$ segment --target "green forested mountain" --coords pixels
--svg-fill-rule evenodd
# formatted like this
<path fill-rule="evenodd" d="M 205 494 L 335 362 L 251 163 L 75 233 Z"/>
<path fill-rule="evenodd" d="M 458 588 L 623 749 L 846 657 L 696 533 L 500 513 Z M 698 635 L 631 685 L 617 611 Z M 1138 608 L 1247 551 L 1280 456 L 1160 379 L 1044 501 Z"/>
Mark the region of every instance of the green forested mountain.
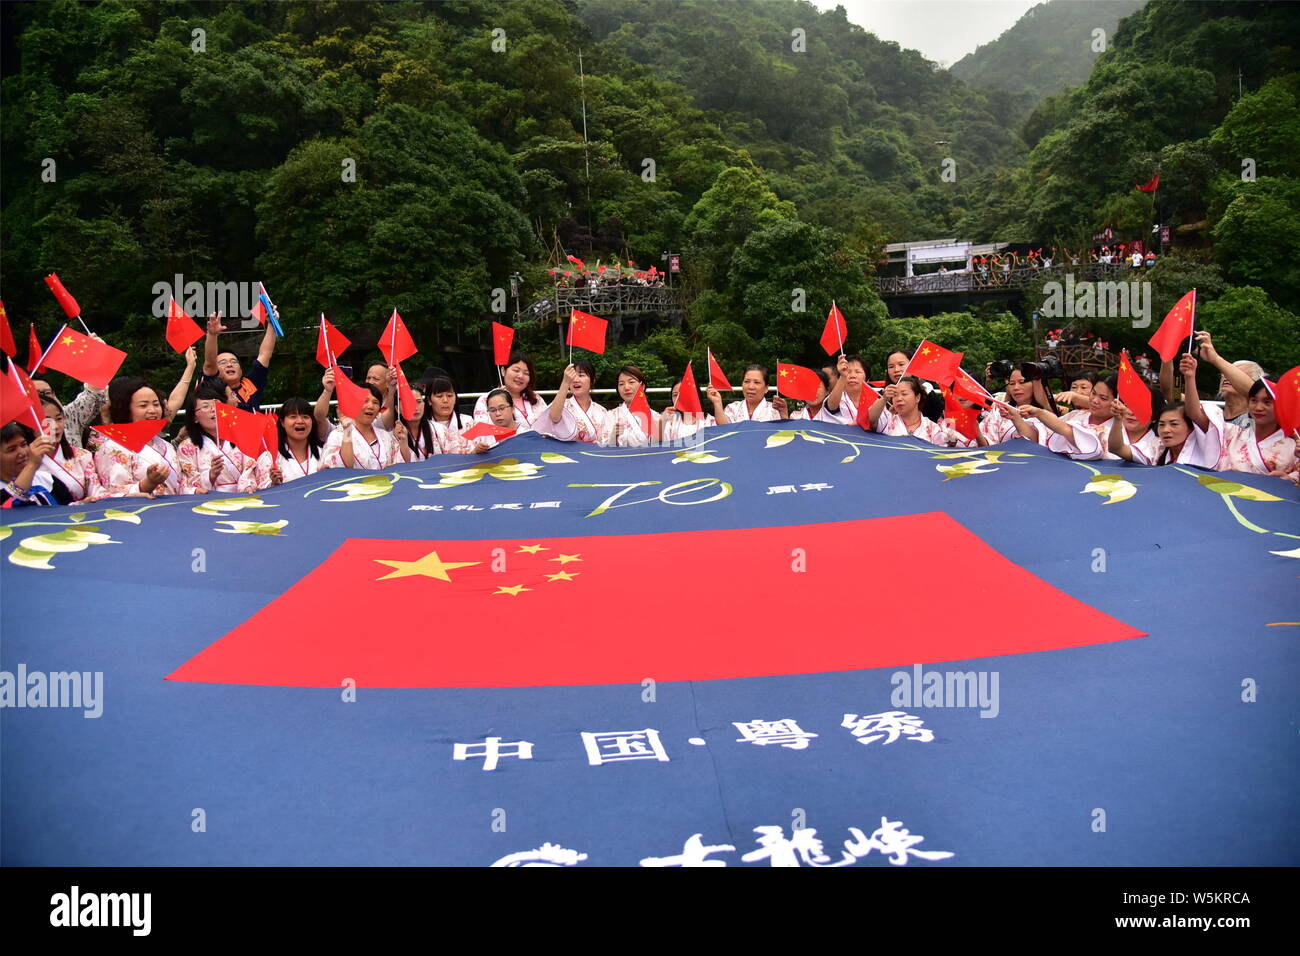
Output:
<path fill-rule="evenodd" d="M 1104 30 L 1104 42 L 1108 44 L 1120 19 L 1141 7 L 1147 0 L 1049 0 L 1030 9 L 1015 24 L 996 39 L 980 46 L 950 67 L 951 73 L 974 87 L 1001 90 L 1021 97 L 1026 112 L 1047 96 L 1081 84 L 1087 80 L 1098 54 L 1094 30 Z"/>
<path fill-rule="evenodd" d="M 151 309 L 156 282 L 263 280 L 285 312 L 290 333 L 279 349 L 270 389 L 279 395 L 315 388 L 312 323 L 323 310 L 365 348 L 396 306 L 433 362 L 443 346 L 483 347 L 493 293 L 520 270 L 526 296 L 546 290 L 547 270 L 562 254 L 656 264 L 663 249 L 681 250 L 690 302 L 687 324 L 610 350 L 602 369 L 633 359 L 662 378 L 705 338 L 731 362 L 817 359 L 816 333 L 833 297 L 869 346 L 884 309 L 869 280 L 882 243 L 947 235 L 1050 243 L 1076 239 L 1105 223 L 1132 230 L 1152 221 L 1151 202 L 1132 188 L 1161 168 L 1160 215 L 1191 230 L 1187 263 L 1168 271 L 1167 285 L 1198 275 L 1210 293 L 1256 286 L 1270 308 L 1296 309 L 1297 215 L 1296 7 L 1263 3 L 1153 3 L 1123 21 L 1083 87 L 1045 99 L 1022 124 L 1012 92 L 976 89 L 921 57 L 802 2 L 555 0 L 412 2 L 51 2 L 1 6 L 0 276 L 7 310 L 21 336 L 29 320 L 49 336 L 61 316 L 40 277 L 57 270 L 100 331 L 131 349 L 130 369 L 176 368 Z M 521 341 L 542 351 L 548 381 L 558 366 L 554 326 L 520 329 Z M 1256 161 L 1257 181 L 1241 181 L 1242 158 Z M 791 310 L 795 289 L 805 290 L 805 312 Z"/>

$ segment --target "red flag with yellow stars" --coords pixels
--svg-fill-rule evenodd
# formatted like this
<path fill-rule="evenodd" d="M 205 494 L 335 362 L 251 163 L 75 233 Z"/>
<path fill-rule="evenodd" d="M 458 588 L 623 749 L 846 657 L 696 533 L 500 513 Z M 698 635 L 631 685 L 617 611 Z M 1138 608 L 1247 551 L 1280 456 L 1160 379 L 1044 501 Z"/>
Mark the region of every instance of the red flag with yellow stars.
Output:
<path fill-rule="evenodd" d="M 17 347 L 3 303 L 0 300 L 0 351 L 12 358 L 16 355 Z"/>
<path fill-rule="evenodd" d="M 333 370 L 335 374 L 335 392 L 337 396 L 339 415 L 349 418 L 356 418 L 364 406 L 367 398 L 373 397 L 369 390 L 358 385 L 345 375 L 338 366 L 334 366 Z"/>
<path fill-rule="evenodd" d="M 263 450 L 269 453 L 272 467 L 276 465 L 279 447 L 278 416 L 273 413 L 265 413 L 260 416 L 264 419 L 263 444 Z"/>
<path fill-rule="evenodd" d="M 730 384 L 721 367 L 709 349 L 707 353 L 710 386 L 719 390 L 730 390 L 733 388 Z"/>
<path fill-rule="evenodd" d="M 952 387 L 944 386 L 942 390 L 945 403 L 944 415 L 952 420 L 957 431 L 965 437 L 971 440 L 976 440 L 979 434 L 978 423 L 979 409 L 968 409 L 961 405 Z"/>
<path fill-rule="evenodd" d="M 318 330 L 318 343 L 316 353 L 316 361 L 324 367 L 329 368 L 337 363 L 337 358 L 351 345 L 351 341 L 336 328 L 322 314 Z"/>
<path fill-rule="evenodd" d="M 1182 297 L 1167 314 L 1157 332 L 1150 338 L 1149 343 L 1157 352 L 1163 361 L 1169 362 L 1178 354 L 1181 343 L 1191 335 L 1194 325 L 1196 290 L 1193 289 Z"/>
<path fill-rule="evenodd" d="M 647 437 L 652 436 L 653 415 L 646 396 L 644 383 L 642 384 L 633 399 L 628 404 L 630 413 L 637 419 Z"/>
<path fill-rule="evenodd" d="M 1150 390 L 1142 378 L 1134 369 L 1127 350 L 1122 350 L 1118 376 L 1118 399 L 1131 410 L 1140 422 L 1148 422 L 1152 414 L 1152 403 Z"/>
<path fill-rule="evenodd" d="M 378 347 L 385 358 L 387 366 L 395 366 L 419 351 L 398 311 L 394 309 L 386 326 L 379 338 Z"/>
<path fill-rule="evenodd" d="M 806 402 L 816 401 L 819 387 L 821 383 L 820 378 L 815 371 L 800 366 L 778 363 L 777 376 L 778 393 L 787 397 Z"/>
<path fill-rule="evenodd" d="M 951 385 L 957 376 L 964 353 L 951 351 L 926 340 L 923 340 L 904 371 L 904 376 L 911 375 L 943 385 Z"/>
<path fill-rule="evenodd" d="M 603 354 L 605 350 L 605 337 L 608 323 L 605 319 L 574 309 L 571 316 L 566 344 L 572 346 Z"/>
<path fill-rule="evenodd" d="M 34 323 L 29 326 L 29 341 L 28 346 L 29 352 L 27 366 L 28 373 L 35 375 L 42 370 L 38 368 L 43 350 L 35 330 Z"/>
<path fill-rule="evenodd" d="M 1276 383 L 1271 383 L 1265 378 L 1266 385 L 1273 395 L 1276 420 L 1285 435 L 1295 435 L 1300 432 L 1300 366 L 1296 366 L 1282 375 Z"/>
<path fill-rule="evenodd" d="M 514 335 L 514 329 L 503 324 L 493 321 L 492 326 L 494 357 L 494 364 L 503 367 L 509 364 Z"/>
<path fill-rule="evenodd" d="M 44 280 L 69 319 L 77 319 L 81 313 L 80 306 L 63 285 L 57 274 L 52 273 Z"/>
<path fill-rule="evenodd" d="M 397 381 L 398 411 L 399 418 L 409 419 L 413 416 L 416 408 L 416 401 L 414 393 L 399 363 L 395 365 Z"/>
<path fill-rule="evenodd" d="M 847 337 L 847 328 L 844 318 L 837 306 L 833 301 L 820 341 L 822 348 L 829 355 L 833 355 L 837 352 L 843 352 L 844 341 Z"/>
<path fill-rule="evenodd" d="M 693 368 L 689 362 L 682 379 L 676 406 L 677 410 L 686 413 L 703 414 L 703 409 L 693 373 Z"/>
<path fill-rule="evenodd" d="M 45 368 L 63 372 L 90 385 L 104 389 L 116 374 L 126 357 L 126 353 L 64 326 L 47 353 L 43 364 Z"/>
<path fill-rule="evenodd" d="M 260 414 L 245 411 L 221 401 L 216 401 L 216 417 L 217 435 L 223 442 L 228 441 L 235 445 L 244 454 L 255 458 L 264 451 L 262 444 L 266 432 L 265 417 Z"/>
<path fill-rule="evenodd" d="M 0 420 L 0 425 L 7 425 L 10 421 L 18 420 L 23 424 L 33 426 L 38 433 L 42 430 L 45 417 L 41 402 L 30 379 L 17 362 L 9 361 L 7 371 L 0 375 Z"/>
<path fill-rule="evenodd" d="M 870 419 L 870 408 L 882 398 L 881 393 L 872 387 L 870 383 L 864 383 L 858 400 L 856 422 L 860 427 L 867 431 L 871 431 L 872 427 Z"/>
<path fill-rule="evenodd" d="M 134 453 L 138 453 L 169 424 L 168 420 L 158 419 L 121 424 L 93 425 L 93 429 Z"/>
<path fill-rule="evenodd" d="M 178 353 L 184 353 L 187 348 L 205 335 L 205 331 L 197 325 L 189 315 L 180 307 L 173 297 L 169 303 L 165 337 L 169 345 Z"/>

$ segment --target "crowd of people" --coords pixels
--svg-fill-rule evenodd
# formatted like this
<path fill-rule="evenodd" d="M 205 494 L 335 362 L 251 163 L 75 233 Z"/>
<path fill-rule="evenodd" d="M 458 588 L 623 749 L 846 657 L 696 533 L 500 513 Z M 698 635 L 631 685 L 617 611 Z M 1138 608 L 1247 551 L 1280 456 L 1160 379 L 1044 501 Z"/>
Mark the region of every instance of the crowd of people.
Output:
<path fill-rule="evenodd" d="M 1133 269 L 1153 268 L 1157 260 L 1156 252 L 1149 247 L 1143 249 L 1139 243 L 1121 243 L 1076 249 L 1051 247 L 1045 251 L 1043 247 L 1027 250 L 1022 253 L 1010 250 L 990 255 L 973 256 L 968 261 L 964 271 L 973 274 L 980 282 L 992 284 L 1006 280 L 1012 272 L 1020 269 L 1045 270 L 1060 266 L 1101 265 L 1127 266 Z"/>
<path fill-rule="evenodd" d="M 104 391 L 88 386 L 65 406 L 45 380 L 34 380 L 44 414 L 42 433 L 18 420 L 0 430 L 0 502 L 3 506 L 65 504 L 117 497 L 254 492 L 333 468 L 377 470 L 438 455 L 480 455 L 516 435 L 532 432 L 566 441 L 630 448 L 677 441 L 705 429 L 740 422 L 804 421 L 854 425 L 886 435 L 909 436 L 938 446 L 968 448 L 993 445 L 1021 437 L 1078 460 L 1119 459 L 1155 466 L 1175 463 L 1300 480 L 1295 436 L 1282 433 L 1262 368 L 1247 359 L 1230 363 L 1217 354 L 1209 332 L 1196 332 L 1197 357 L 1186 353 L 1176 363 L 1185 385 L 1181 399 L 1174 395 L 1174 364 L 1162 364 L 1158 387 L 1150 384 L 1152 414 L 1140 418 L 1120 401 L 1116 375 L 1074 375 L 1067 391 L 1052 393 L 1033 362 L 1019 363 L 1000 384 L 990 381 L 992 366 L 985 369 L 986 406 L 942 394 L 933 384 L 907 374 L 910 356 L 899 350 L 887 356 L 883 381 L 870 382 L 867 361 L 858 355 L 842 355 L 819 370 L 817 396 L 800 406 L 772 391 L 770 370 L 757 363 L 746 368 L 736 401 L 728 402 L 716 387 L 704 388 L 702 412 L 680 411 L 680 382 L 673 389 L 669 407 L 651 410 L 643 395 L 647 377 L 636 366 L 624 365 L 614 377 L 620 403 L 608 409 L 591 398 L 598 376 L 592 363 L 582 359 L 567 365 L 550 402 L 539 396 L 531 356 L 516 350 L 502 370 L 501 386 L 478 398 L 471 415 L 462 414 L 452 377 L 436 368 L 412 386 L 414 403 L 399 402 L 396 370 L 378 362 L 366 370 L 364 404 L 354 417 L 331 418 L 335 371 L 326 371 L 316 401 L 294 396 L 281 403 L 277 424 L 278 448 L 250 456 L 219 435 L 217 411 L 221 401 L 257 412 L 276 338 L 269 330 L 247 374 L 235 354 L 217 351 L 220 319 L 209 319 L 202 375 L 191 392 L 198 355 L 190 348 L 181 380 L 167 395 L 139 377 L 118 377 Z M 183 408 L 183 426 L 173 443 L 158 435 L 135 452 L 91 427 L 171 418 Z M 1203 360 L 1219 370 L 1222 408 L 1199 400 L 1195 372 Z M 960 404 L 966 428 L 944 412 Z"/>

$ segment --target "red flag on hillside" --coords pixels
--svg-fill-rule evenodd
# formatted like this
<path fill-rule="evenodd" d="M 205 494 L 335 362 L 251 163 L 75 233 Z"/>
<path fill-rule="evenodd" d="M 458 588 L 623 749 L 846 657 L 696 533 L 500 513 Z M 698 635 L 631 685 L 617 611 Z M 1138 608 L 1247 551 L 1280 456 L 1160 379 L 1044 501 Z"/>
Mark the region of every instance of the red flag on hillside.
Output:
<path fill-rule="evenodd" d="M 989 408 L 993 400 L 992 396 L 983 385 L 963 369 L 958 368 L 956 376 L 952 384 L 953 391 L 957 397 L 974 403 L 984 408 Z"/>
<path fill-rule="evenodd" d="M 266 429 L 264 416 L 237 408 L 221 401 L 215 402 L 217 435 L 221 442 L 231 442 L 245 455 L 255 458 L 264 451 L 262 444 Z"/>
<path fill-rule="evenodd" d="M 34 322 L 29 327 L 29 341 L 28 345 L 29 351 L 27 366 L 26 366 L 28 373 L 35 375 L 41 370 L 38 368 L 43 350 L 40 343 L 34 328 Z"/>
<path fill-rule="evenodd" d="M 777 381 L 779 394 L 798 400 L 809 402 L 816 400 L 821 381 L 819 375 L 813 370 L 799 366 L 778 363 L 777 371 L 778 375 Z"/>
<path fill-rule="evenodd" d="M 378 341 L 378 347 L 389 366 L 397 365 L 418 351 L 406 326 L 395 308 Z"/>
<path fill-rule="evenodd" d="M 60 371 L 95 387 L 105 389 L 126 358 L 126 353 L 64 326 L 47 352 L 43 364 L 45 368 Z"/>
<path fill-rule="evenodd" d="M 335 391 L 338 403 L 339 414 L 348 418 L 356 418 L 364 406 L 366 399 L 372 397 L 370 391 L 354 383 L 335 364 L 333 368 L 335 375 Z"/>
<path fill-rule="evenodd" d="M 92 426 L 93 429 L 134 453 L 138 453 L 170 423 L 163 419 L 156 419 L 123 424 L 97 425 Z"/>
<path fill-rule="evenodd" d="M 416 407 L 415 395 L 399 362 L 395 365 L 397 381 L 398 411 L 398 417 L 402 419 L 410 419 L 414 414 Z"/>
<path fill-rule="evenodd" d="M 6 425 L 15 420 L 20 420 L 22 424 L 32 424 L 39 433 L 43 426 L 44 414 L 39 398 L 31 381 L 16 362 L 9 360 L 7 370 L 0 378 L 0 420 L 0 426 Z"/>
<path fill-rule="evenodd" d="M 514 335 L 514 329 L 500 323 L 493 321 L 492 325 L 494 358 L 494 365 L 499 366 L 506 366 L 509 362 Z"/>
<path fill-rule="evenodd" d="M 652 437 L 652 428 L 653 416 L 646 396 L 644 383 L 642 384 L 633 399 L 628 403 L 630 412 L 641 426 L 644 433 L 647 437 Z"/>
<path fill-rule="evenodd" d="M 0 300 L 0 351 L 12 358 L 16 355 L 17 348 L 3 303 Z"/>
<path fill-rule="evenodd" d="M 1282 375 L 1274 386 L 1265 379 L 1266 385 L 1273 394 L 1276 419 L 1285 436 L 1292 436 L 1300 432 L 1300 366 L 1296 366 Z"/>
<path fill-rule="evenodd" d="M 1196 290 L 1193 289 L 1178 300 L 1165 317 L 1156 333 L 1150 338 L 1149 343 L 1157 352 L 1163 361 L 1169 362 L 1177 355 L 1181 343 L 1191 335 L 1194 327 Z"/>
<path fill-rule="evenodd" d="M 74 298 L 64 287 L 57 275 L 52 273 L 44 280 L 69 319 L 77 319 L 81 313 L 80 307 Z"/>
<path fill-rule="evenodd" d="M 511 437 L 516 433 L 516 429 L 511 429 L 484 422 L 478 422 L 461 433 L 461 438 L 472 439 L 483 437 L 493 437 L 499 441 Z"/>
<path fill-rule="evenodd" d="M 968 409 L 961 405 L 952 387 L 942 387 L 945 404 L 944 415 L 953 420 L 954 426 L 959 433 L 970 440 L 977 440 L 979 433 L 978 423 L 979 409 Z"/>
<path fill-rule="evenodd" d="M 833 301 L 820 341 L 822 348 L 829 356 L 839 352 L 843 352 L 843 345 L 847 335 L 847 328 L 844 318 L 837 306 Z"/>
<path fill-rule="evenodd" d="M 178 353 L 184 353 L 187 348 L 205 335 L 205 331 L 197 325 L 189 315 L 180 307 L 173 297 L 169 303 L 165 336 L 167 343 Z"/>
<path fill-rule="evenodd" d="M 712 355 L 711 349 L 707 353 L 708 368 L 710 387 L 720 390 L 729 390 L 733 388 L 730 384 L 717 361 Z"/>
<path fill-rule="evenodd" d="M 1118 376 L 1118 385 L 1117 390 L 1119 400 L 1131 410 L 1140 422 L 1149 422 L 1152 414 L 1152 403 L 1150 391 L 1143 379 L 1134 369 L 1127 350 L 1122 350 Z"/>
<path fill-rule="evenodd" d="M 580 269 L 585 269 L 586 267 L 584 262 L 580 259 L 571 255 L 566 255 L 567 260 L 575 265 Z"/>
<path fill-rule="evenodd" d="M 604 353 L 607 324 L 606 320 L 579 310 L 573 309 L 571 316 L 566 344 L 598 353 Z"/>
<path fill-rule="evenodd" d="M 688 366 L 682 378 L 677 402 L 675 406 L 678 411 L 685 413 L 703 414 L 703 409 L 693 373 L 692 365 L 688 361 Z"/>
<path fill-rule="evenodd" d="M 1146 193 L 1152 193 L 1159 187 L 1159 174 L 1158 172 L 1144 185 L 1136 185 L 1135 188 L 1139 191 Z"/>
<path fill-rule="evenodd" d="M 318 343 L 316 353 L 316 359 L 319 364 L 327 368 L 337 364 L 337 359 L 352 343 L 340 332 L 322 315 L 318 331 Z"/>
<path fill-rule="evenodd" d="M 904 376 L 909 375 L 936 382 L 942 385 L 951 385 L 957 376 L 964 353 L 950 351 L 927 340 L 923 340 L 904 371 Z"/>

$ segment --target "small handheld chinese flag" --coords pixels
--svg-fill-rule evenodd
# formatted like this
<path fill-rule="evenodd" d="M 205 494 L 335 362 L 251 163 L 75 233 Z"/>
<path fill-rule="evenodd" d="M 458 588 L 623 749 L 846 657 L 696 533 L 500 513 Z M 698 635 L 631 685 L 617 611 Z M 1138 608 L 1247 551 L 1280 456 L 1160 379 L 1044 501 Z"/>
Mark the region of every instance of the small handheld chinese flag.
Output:
<path fill-rule="evenodd" d="M 416 407 L 416 401 L 414 393 L 399 363 L 395 365 L 398 389 L 397 388 L 398 404 L 398 417 L 407 421 L 414 415 Z"/>
<path fill-rule="evenodd" d="M 1278 424 L 1285 436 L 1294 436 L 1300 429 L 1300 366 L 1296 366 L 1282 375 L 1271 391 L 1273 392 L 1275 413 Z"/>
<path fill-rule="evenodd" d="M 820 341 L 823 350 L 829 355 L 843 351 L 843 345 L 847 335 L 847 328 L 844 318 L 837 306 L 833 301 Z"/>
<path fill-rule="evenodd" d="M 78 319 L 81 314 L 80 306 L 72 296 L 64 287 L 57 275 L 53 273 L 44 280 L 69 319 Z"/>
<path fill-rule="evenodd" d="M 183 311 L 173 297 L 169 303 L 165 336 L 168 343 L 177 353 L 184 353 L 187 348 L 205 335 L 204 330 L 198 326 L 188 314 Z"/>
<path fill-rule="evenodd" d="M 633 417 L 638 423 L 647 437 L 651 437 L 653 417 L 646 395 L 644 383 L 642 384 L 633 399 L 628 403 L 629 411 Z"/>
<path fill-rule="evenodd" d="M 335 328 L 322 314 L 318 331 L 318 343 L 316 353 L 316 361 L 324 367 L 329 368 L 337 364 L 337 357 L 351 345 L 351 341 Z"/>
<path fill-rule="evenodd" d="M 688 366 L 682 378 L 677 402 L 675 406 L 678 411 L 685 413 L 703 414 L 703 410 L 691 363 L 688 362 Z"/>
<path fill-rule="evenodd" d="M 40 370 L 38 367 L 40 363 L 42 353 L 42 349 L 34 327 L 34 322 L 29 327 L 29 352 L 27 364 L 27 371 L 31 374 L 37 374 Z"/>
<path fill-rule="evenodd" d="M 904 371 L 903 376 L 911 375 L 945 385 L 951 385 L 956 377 L 964 353 L 950 351 L 927 340 L 923 340 Z"/>
<path fill-rule="evenodd" d="M 4 302 L 0 301 L 0 351 L 12 358 L 16 355 L 17 348 L 3 303 Z"/>
<path fill-rule="evenodd" d="M 601 318 L 574 308 L 571 317 L 566 344 L 572 346 L 603 354 L 605 350 L 605 339 L 608 322 Z"/>
<path fill-rule="evenodd" d="M 265 420 L 263 435 L 263 448 L 270 456 L 271 466 L 275 467 L 277 462 L 279 443 L 278 416 L 273 413 L 266 413 L 261 416 Z"/>
<path fill-rule="evenodd" d="M 566 259 L 571 263 L 575 265 L 580 269 L 585 269 L 586 267 L 584 261 L 572 255 L 566 255 Z"/>
<path fill-rule="evenodd" d="M 1196 290 L 1194 289 L 1182 296 L 1167 314 L 1156 333 L 1150 338 L 1149 343 L 1166 363 L 1170 361 L 1178 354 L 1181 343 L 1191 335 L 1194 325 Z"/>
<path fill-rule="evenodd" d="M 493 321 L 492 325 L 494 360 L 496 366 L 508 366 L 515 332 L 513 328 L 497 322 Z"/>
<path fill-rule="evenodd" d="M 869 413 L 872 406 L 882 398 L 881 394 L 871 387 L 870 383 L 864 383 L 858 402 L 855 422 L 866 431 L 873 431 Z"/>
<path fill-rule="evenodd" d="M 394 309 L 386 326 L 379 339 L 378 347 L 389 366 L 397 365 L 418 351 L 408 330 L 398 312 Z"/>
<path fill-rule="evenodd" d="M 961 405 L 952 387 L 942 387 L 945 404 L 944 415 L 953 420 L 956 430 L 965 437 L 971 440 L 976 440 L 979 434 L 978 423 L 979 409 L 968 409 Z"/>
<path fill-rule="evenodd" d="M 992 401 L 992 396 L 984 386 L 963 369 L 958 368 L 956 377 L 952 384 L 953 391 L 958 398 L 964 399 L 987 409 Z"/>
<path fill-rule="evenodd" d="M 64 326 L 46 353 L 43 366 L 50 369 L 63 372 L 97 388 L 106 388 L 126 358 L 126 353 Z"/>
<path fill-rule="evenodd" d="M 361 411 L 367 399 L 373 396 L 369 390 L 353 383 L 342 371 L 338 366 L 333 365 L 335 387 L 340 415 L 350 418 L 356 418 Z"/>
<path fill-rule="evenodd" d="M 810 369 L 799 366 L 778 363 L 777 376 L 778 392 L 787 397 L 808 402 L 815 401 L 821 381 L 817 373 Z"/>
<path fill-rule="evenodd" d="M 719 390 L 729 390 L 733 388 L 730 384 L 717 361 L 712 355 L 711 350 L 707 352 L 708 367 L 710 386 Z"/>
<path fill-rule="evenodd" d="M 44 414 L 40 400 L 31 381 L 16 362 L 9 360 L 7 372 L 0 376 L 0 420 L 0 426 L 6 425 L 15 420 L 23 419 L 23 425 L 29 418 L 34 424 L 39 433 L 43 427 Z"/>
<path fill-rule="evenodd" d="M 1139 191 L 1146 193 L 1151 193 L 1157 190 L 1159 185 L 1159 174 L 1158 172 L 1144 185 L 1136 185 L 1135 188 Z"/>
<path fill-rule="evenodd" d="M 1134 369 L 1127 350 L 1122 350 L 1118 376 L 1118 399 L 1131 410 L 1140 422 L 1149 422 L 1152 414 L 1152 404 L 1150 390 L 1139 374 Z"/>
<path fill-rule="evenodd" d="M 472 439 L 483 437 L 491 437 L 500 440 L 511 437 L 516 433 L 516 429 L 505 428 L 491 423 L 478 422 L 461 433 L 461 438 Z"/>
<path fill-rule="evenodd" d="M 223 402 L 215 401 L 217 432 L 222 441 L 228 441 L 235 445 L 243 454 L 256 458 L 263 450 L 262 445 L 265 433 L 265 417 L 257 413 L 248 412 Z"/>
<path fill-rule="evenodd" d="M 138 453 L 157 435 L 167 426 L 168 420 L 158 419 L 121 424 L 93 425 L 93 429 L 134 453 Z"/>

